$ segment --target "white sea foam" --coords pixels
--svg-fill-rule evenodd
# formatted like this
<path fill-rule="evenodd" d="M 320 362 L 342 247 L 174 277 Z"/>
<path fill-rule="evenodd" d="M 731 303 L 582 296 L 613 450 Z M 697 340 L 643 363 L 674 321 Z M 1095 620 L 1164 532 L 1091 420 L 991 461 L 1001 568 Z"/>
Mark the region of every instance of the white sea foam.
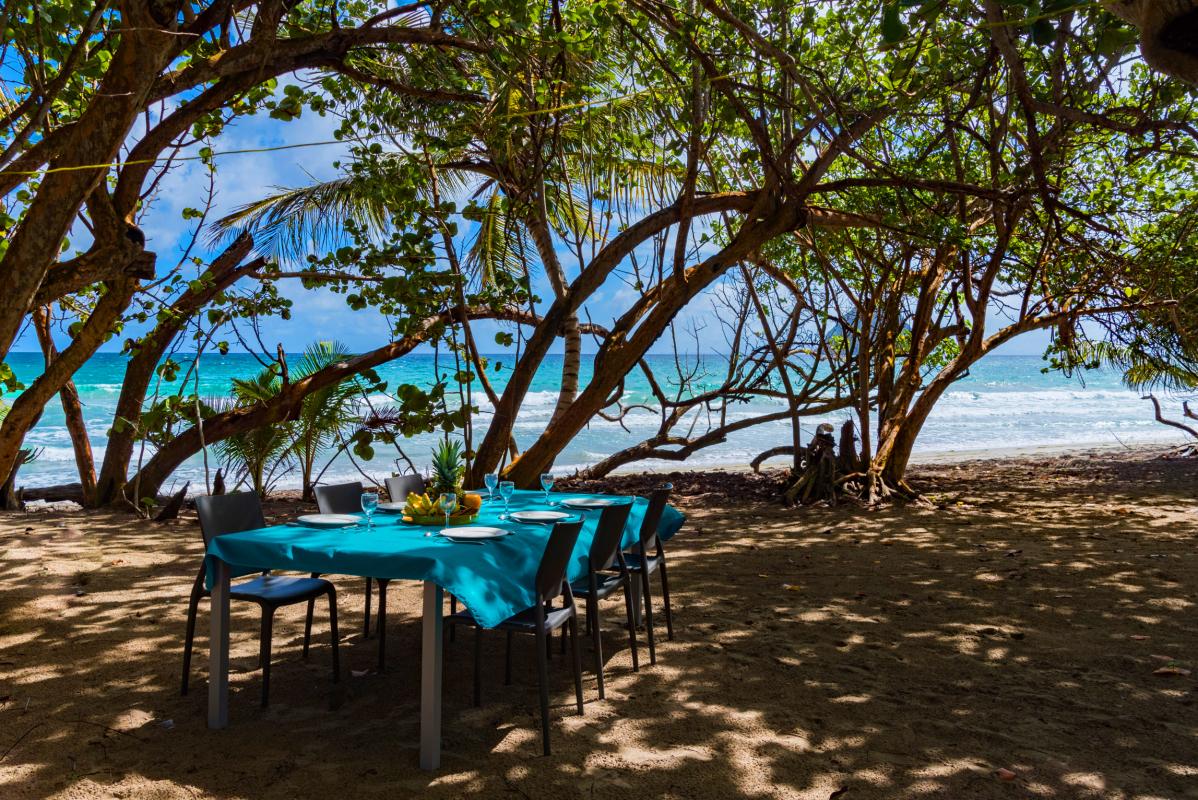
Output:
<path fill-rule="evenodd" d="M 1109 444 L 1177 441 L 1181 434 L 1154 421 L 1151 406 L 1120 384 L 1116 375 L 1090 374 L 1086 386 L 1058 375 L 1041 373 L 1042 361 L 1037 358 L 984 359 L 968 378 L 954 385 L 937 404 L 915 446 L 918 454 L 1064 446 L 1105 442 Z M 658 432 L 660 413 L 634 408 L 618 423 L 595 417 L 559 456 L 557 469 L 564 472 L 597 462 Z M 73 479 L 73 453 L 58 401 L 47 405 L 42 421 L 27 437 L 27 445 L 44 449 L 40 460 L 21 469 L 22 483 L 44 485 Z M 670 469 L 744 463 L 766 449 L 791 440 L 791 428 L 787 422 L 773 422 L 730 435 L 727 442 L 695 453 L 684 465 L 674 461 L 640 462 L 631 466 Z M 123 358 L 87 365 L 75 378 L 84 401 L 87 427 L 99 460 L 121 384 L 113 382 L 123 371 Z M 522 403 L 514 430 L 519 448 L 528 447 L 546 426 L 557 403 L 561 363 L 550 356 Z M 249 357 L 228 357 L 205 361 L 199 392 L 205 397 L 228 395 L 229 377 L 253 375 L 261 367 Z M 432 385 L 432 361 L 408 358 L 379 369 L 380 376 L 393 386 L 400 382 Z M 770 399 L 730 405 L 723 419 L 733 423 L 785 409 L 784 400 Z M 640 372 L 630 374 L 622 400 L 627 406 L 652 397 Z M 404 450 L 423 466 L 438 436 L 423 435 L 402 443 Z M 374 461 L 362 467 L 380 477 L 392 472 L 394 451 L 380 444 Z M 481 411 L 474 415 L 475 441 L 480 440 L 491 417 L 491 408 L 480 388 L 474 398 Z M 806 440 L 819 422 L 838 424 L 851 414 L 848 410 L 801 420 L 801 438 Z M 359 478 L 355 465 L 343 458 L 329 467 L 325 481 Z M 203 483 L 203 463 L 198 457 L 181 466 L 175 478 Z M 708 414 L 688 414 L 686 424 L 695 421 L 694 435 L 707 431 Z M 655 362 L 667 393 L 670 361 Z M 492 374 L 495 389 L 502 392 L 510 370 Z M 387 396 L 375 393 L 369 400 L 377 407 L 392 404 Z M 291 474 L 278 483 L 282 487 L 298 486 L 298 477 Z M 40 366 L 40 355 L 29 362 Z M 217 463 L 210 457 L 213 473 Z"/>

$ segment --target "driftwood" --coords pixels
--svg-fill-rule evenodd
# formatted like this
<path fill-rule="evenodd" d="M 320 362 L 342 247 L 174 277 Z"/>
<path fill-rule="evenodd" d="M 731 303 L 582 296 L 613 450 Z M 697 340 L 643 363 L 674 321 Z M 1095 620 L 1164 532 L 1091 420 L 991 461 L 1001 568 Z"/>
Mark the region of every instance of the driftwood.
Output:
<path fill-rule="evenodd" d="M 794 447 L 789 445 L 772 448 L 761 453 L 751 460 L 750 465 L 754 473 L 760 474 L 760 469 L 762 464 L 769 459 L 785 455 L 794 455 Z"/>
<path fill-rule="evenodd" d="M 155 517 L 155 521 L 163 521 L 176 519 L 186 500 L 186 493 L 191 483 L 187 481 L 182 488 L 173 495 L 169 501 Z"/>
<path fill-rule="evenodd" d="M 857 439 L 853 422 L 846 419 L 841 428 L 838 446 L 837 465 L 840 472 L 844 475 L 849 475 L 862 471 L 862 461 L 858 452 L 856 443 Z"/>
<path fill-rule="evenodd" d="M 841 497 L 851 497 L 872 503 L 886 494 L 869 488 L 874 485 L 864 473 L 864 462 L 858 450 L 853 420 L 846 420 L 841 427 L 838 439 L 833 436 L 834 426 L 826 423 L 820 425 L 810 443 L 801 451 L 802 457 L 800 468 L 793 472 L 783 495 L 787 503 L 805 505 L 823 501 L 834 505 Z M 758 456 L 753 462 L 759 463 L 790 448 L 774 448 Z"/>
<path fill-rule="evenodd" d="M 838 490 L 837 481 L 839 474 L 836 455 L 836 441 L 833 436 L 833 426 L 825 423 L 818 426 L 816 432 L 807 447 L 802 465 L 790 486 L 783 493 L 786 503 L 811 504 L 822 500 L 835 503 Z"/>
<path fill-rule="evenodd" d="M 217 496 L 225 494 L 226 488 L 223 473 L 223 468 L 219 468 L 214 479 L 211 494 L 213 496 Z"/>

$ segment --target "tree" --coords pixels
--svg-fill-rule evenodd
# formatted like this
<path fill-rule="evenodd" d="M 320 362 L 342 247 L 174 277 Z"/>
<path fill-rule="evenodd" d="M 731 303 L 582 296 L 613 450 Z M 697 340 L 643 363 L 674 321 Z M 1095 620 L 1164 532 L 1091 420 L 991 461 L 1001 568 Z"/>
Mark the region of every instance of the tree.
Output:
<path fill-rule="evenodd" d="M 36 421 L 43 406 L 114 331 L 143 280 L 154 275 L 155 258 L 134 223 L 144 200 L 173 159 L 194 142 L 211 141 L 232 118 L 268 108 L 281 119 L 297 117 L 306 99 L 319 106 L 319 99 L 287 93 L 281 101 L 272 96 L 278 76 L 306 69 L 352 69 L 365 47 L 389 52 L 427 50 L 426 59 L 451 58 L 451 52 L 482 48 L 453 32 L 463 21 L 438 9 L 435 17 L 413 14 L 414 9 L 364 3 L 347 6 L 322 0 L 298 3 L 275 0 L 242 6 L 225 0 L 159 3 L 130 1 L 111 8 L 107 4 L 43 3 L 31 13 L 8 13 L 7 51 L 27 67 L 22 81 L 7 94 L 19 99 L 3 118 L 8 132 L 0 159 L 0 193 L 10 199 L 3 221 L 7 234 L 0 260 L 0 277 L 8 292 L 0 312 L 0 355 L 8 353 L 27 314 L 61 297 L 99 284 L 98 299 L 87 320 L 81 320 L 70 345 L 14 402 L 0 429 L 0 476 L 11 473 L 26 432 Z M 88 248 L 60 261 L 67 235 L 78 220 L 86 229 Z M 0 370 L 10 389 L 16 388 L 9 369 Z"/>

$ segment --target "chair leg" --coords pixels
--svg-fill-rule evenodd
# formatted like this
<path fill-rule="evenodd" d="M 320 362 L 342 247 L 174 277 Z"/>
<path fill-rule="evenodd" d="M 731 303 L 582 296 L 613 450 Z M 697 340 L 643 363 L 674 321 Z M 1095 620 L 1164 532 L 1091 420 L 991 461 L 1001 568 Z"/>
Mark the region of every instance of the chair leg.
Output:
<path fill-rule="evenodd" d="M 504 686 L 511 685 L 512 679 L 512 649 L 513 631 L 509 630 L 506 633 L 505 662 L 505 671 Z"/>
<path fill-rule="evenodd" d="M 599 603 L 594 597 L 587 597 L 587 620 L 592 638 L 595 662 L 595 670 L 597 678 L 598 696 L 600 700 L 605 699 L 605 687 L 603 669 L 603 660 L 600 619 L 599 614 Z"/>
<path fill-rule="evenodd" d="M 388 582 L 383 580 L 377 581 L 379 595 L 378 600 L 378 615 L 377 632 L 379 645 L 378 650 L 378 671 L 381 673 L 385 671 L 385 653 L 386 631 L 385 619 L 386 617 L 386 595 Z"/>
<path fill-rule="evenodd" d="M 560 646 L 560 651 L 563 656 L 566 652 L 567 642 L 567 632 L 564 627 L 561 629 L 560 636 L 561 641 Z"/>
<path fill-rule="evenodd" d="M 584 714 L 584 706 L 582 682 L 581 654 L 577 643 L 577 615 L 576 611 L 569 619 L 568 623 L 571 646 L 576 697 L 577 709 L 580 716 Z"/>
<path fill-rule="evenodd" d="M 181 695 L 187 695 L 189 688 L 189 677 L 198 607 L 200 597 L 197 592 L 193 592 L 189 604 L 186 628 L 181 689 Z"/>
<path fill-rule="evenodd" d="M 474 660 L 473 679 L 473 705 L 478 708 L 481 704 L 481 651 L 482 631 L 481 626 L 475 625 L 475 631 L 473 653 Z"/>
<path fill-rule="evenodd" d="M 264 709 L 268 707 L 269 697 L 271 659 L 271 649 L 273 629 L 273 617 L 274 609 L 268 606 L 262 606 L 262 612 L 259 661 L 261 665 L 262 675 L 262 684 L 261 705 Z"/>
<path fill-rule="evenodd" d="M 372 578 L 368 577 L 365 580 L 365 599 L 364 622 L 363 637 L 368 638 L 370 634 L 371 606 L 372 602 Z M 380 596 L 380 603 L 383 601 Z"/>
<path fill-rule="evenodd" d="M 626 609 L 626 624 L 629 634 L 629 640 L 632 659 L 633 669 L 634 673 L 639 671 L 639 664 L 638 645 L 636 636 L 635 613 L 633 606 L 631 587 L 631 582 L 626 574 L 623 578 L 623 590 Z"/>
<path fill-rule="evenodd" d="M 333 679 L 335 683 L 339 682 L 340 677 L 339 660 L 339 641 L 337 615 L 336 593 L 334 588 L 330 588 L 328 591 L 329 615 L 330 619 L 330 628 L 332 647 Z"/>
<path fill-rule="evenodd" d="M 551 644 L 543 627 L 539 627 L 536 632 L 536 645 L 540 704 L 543 741 L 543 754 L 547 756 L 551 755 L 548 692 L 548 661 Z"/>
<path fill-rule="evenodd" d="M 458 607 L 456 596 L 450 595 L 450 611 L 452 615 L 457 613 Z M 456 639 L 456 624 L 451 622 L 449 625 L 449 641 L 453 643 Z"/>
<path fill-rule="evenodd" d="M 650 584 L 648 572 L 642 569 L 639 573 L 641 581 L 643 598 L 645 609 L 645 622 L 651 666 L 656 664 L 654 628 L 653 627 L 652 604 Z"/>
<path fill-rule="evenodd" d="M 310 643 L 314 612 L 315 598 L 311 598 L 307 603 L 306 617 L 304 639 L 302 653 L 302 657 L 306 660 L 309 654 Z"/>
<path fill-rule="evenodd" d="M 669 588 L 666 565 L 663 555 L 660 561 L 660 574 L 662 586 L 664 610 L 667 628 L 667 639 L 673 641 L 674 635 L 672 624 L 672 617 Z"/>

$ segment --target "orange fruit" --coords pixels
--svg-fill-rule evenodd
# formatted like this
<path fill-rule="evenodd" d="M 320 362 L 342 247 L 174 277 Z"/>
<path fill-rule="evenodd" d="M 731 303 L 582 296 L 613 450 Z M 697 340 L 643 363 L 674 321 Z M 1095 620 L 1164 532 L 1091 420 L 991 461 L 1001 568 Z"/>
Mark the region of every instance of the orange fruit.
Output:
<path fill-rule="evenodd" d="M 471 512 L 477 511 L 481 508 L 482 500 L 480 494 L 468 493 L 463 496 L 461 503 L 464 508 Z"/>

